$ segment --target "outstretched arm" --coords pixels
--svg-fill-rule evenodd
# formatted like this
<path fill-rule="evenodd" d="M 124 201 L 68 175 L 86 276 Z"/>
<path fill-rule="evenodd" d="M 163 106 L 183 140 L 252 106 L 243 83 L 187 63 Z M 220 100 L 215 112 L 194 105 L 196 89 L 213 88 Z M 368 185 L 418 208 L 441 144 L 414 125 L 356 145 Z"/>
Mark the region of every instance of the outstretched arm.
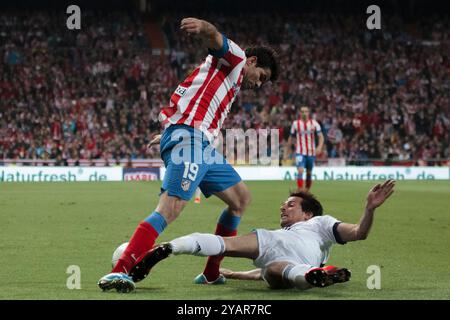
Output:
<path fill-rule="evenodd" d="M 206 46 L 210 49 L 214 50 L 218 50 L 222 49 L 223 45 L 223 37 L 218 31 L 216 27 L 210 23 L 206 21 L 195 18 L 185 18 L 181 21 L 181 25 L 180 29 L 184 31 L 190 35 L 197 35 L 202 38 L 205 42 Z"/>
<path fill-rule="evenodd" d="M 233 271 L 229 269 L 227 269 L 221 268 L 219 271 L 224 277 L 228 279 L 247 280 L 262 280 L 261 273 L 261 269 L 255 269 L 247 271 Z"/>
<path fill-rule="evenodd" d="M 365 211 L 358 224 L 340 223 L 337 228 L 337 231 L 343 242 L 362 240 L 366 239 L 368 235 L 373 222 L 374 213 L 376 208 L 380 206 L 391 196 L 394 191 L 395 181 L 393 180 L 387 180 L 382 184 L 378 184 L 371 189 L 367 197 L 367 201 Z"/>

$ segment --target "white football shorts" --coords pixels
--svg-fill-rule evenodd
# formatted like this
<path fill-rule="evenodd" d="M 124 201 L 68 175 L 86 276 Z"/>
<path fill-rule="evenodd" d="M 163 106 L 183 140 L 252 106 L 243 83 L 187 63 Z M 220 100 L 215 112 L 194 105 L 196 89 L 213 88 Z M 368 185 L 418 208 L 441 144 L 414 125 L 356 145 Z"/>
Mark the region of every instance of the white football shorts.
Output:
<path fill-rule="evenodd" d="M 301 237 L 293 231 L 281 229 L 272 231 L 264 229 L 256 229 L 255 231 L 257 235 L 259 248 L 259 257 L 253 261 L 255 266 L 264 269 L 269 264 L 273 262 L 282 261 L 290 262 L 294 264 L 305 264 L 319 267 L 322 262 L 322 253 L 318 242 L 311 239 L 305 239 Z"/>

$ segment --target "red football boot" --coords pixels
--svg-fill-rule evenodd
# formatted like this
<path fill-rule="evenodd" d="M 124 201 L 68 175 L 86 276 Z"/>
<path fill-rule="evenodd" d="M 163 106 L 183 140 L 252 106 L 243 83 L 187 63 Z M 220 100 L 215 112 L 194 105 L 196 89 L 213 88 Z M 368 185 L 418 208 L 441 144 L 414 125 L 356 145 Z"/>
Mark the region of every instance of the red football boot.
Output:
<path fill-rule="evenodd" d="M 308 283 L 313 286 L 318 287 L 325 287 L 337 283 L 348 282 L 351 276 L 351 272 L 345 268 L 340 268 L 333 266 L 327 266 L 322 268 L 314 268 L 310 270 L 305 274 L 305 278 Z"/>

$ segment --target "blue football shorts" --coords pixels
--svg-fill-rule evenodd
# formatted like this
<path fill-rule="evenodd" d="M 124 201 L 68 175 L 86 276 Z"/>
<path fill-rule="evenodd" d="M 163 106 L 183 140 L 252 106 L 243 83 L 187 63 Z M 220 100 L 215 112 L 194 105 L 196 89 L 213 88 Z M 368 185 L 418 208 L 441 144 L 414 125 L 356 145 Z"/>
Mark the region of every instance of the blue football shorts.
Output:
<path fill-rule="evenodd" d="M 166 169 L 161 189 L 161 193 L 167 191 L 169 196 L 175 196 L 187 201 L 191 199 L 198 186 L 206 197 L 210 197 L 212 194 L 223 191 L 235 185 L 241 181 L 239 174 L 235 170 L 226 160 L 210 143 L 206 137 L 201 131 L 186 125 L 171 125 L 163 132 L 160 143 L 161 156 L 163 160 Z"/>
<path fill-rule="evenodd" d="M 296 164 L 297 168 L 301 167 L 306 169 L 311 172 L 314 166 L 315 158 L 317 157 L 313 156 L 309 156 L 296 153 Z"/>

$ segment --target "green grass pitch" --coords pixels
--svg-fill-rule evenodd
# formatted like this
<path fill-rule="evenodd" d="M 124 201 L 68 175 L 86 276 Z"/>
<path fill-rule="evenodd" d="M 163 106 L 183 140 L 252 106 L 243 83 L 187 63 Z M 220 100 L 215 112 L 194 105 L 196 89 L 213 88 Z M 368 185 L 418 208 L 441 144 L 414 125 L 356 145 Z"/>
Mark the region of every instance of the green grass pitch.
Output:
<path fill-rule="evenodd" d="M 313 289 L 303 292 L 295 290 L 269 290 L 263 281 L 244 281 L 230 280 L 225 286 L 199 286 L 192 283 L 193 278 L 202 271 L 206 258 L 183 256 L 171 257 L 156 266 L 149 278 L 138 284 L 137 290 L 130 294 L 119 294 L 114 291 L 102 293 L 96 285 L 97 280 L 110 270 L 112 252 L 120 244 L 128 240 L 138 223 L 155 209 L 160 182 L 74 183 L 12 183 L 0 184 L 0 299 L 240 299 L 300 299 L 450 299 L 449 251 L 450 245 L 450 183 L 446 181 L 431 181 L 413 182 L 399 181 L 393 196 L 377 211 L 373 228 L 368 240 L 334 246 L 329 263 L 349 268 L 352 272 L 352 281 L 321 289 Z M 366 193 L 375 182 L 315 182 L 312 190 L 322 202 L 326 212 L 345 222 L 356 223 L 363 211 Z M 244 234 L 256 227 L 277 229 L 279 221 L 279 206 L 294 186 L 293 182 L 248 182 L 254 199 L 240 225 L 239 234 Z M 214 197 L 207 200 L 203 199 L 200 205 L 190 203 L 178 219 L 166 229 L 158 242 L 194 232 L 213 232 L 218 217 L 224 205 Z M 366 283 L 369 275 L 366 270 L 371 264 L 381 267 L 381 290 L 368 290 Z M 81 289 L 69 290 L 66 286 L 69 265 L 78 265 L 81 270 Z M 224 258 L 223 267 L 245 270 L 254 267 L 249 259 Z"/>

